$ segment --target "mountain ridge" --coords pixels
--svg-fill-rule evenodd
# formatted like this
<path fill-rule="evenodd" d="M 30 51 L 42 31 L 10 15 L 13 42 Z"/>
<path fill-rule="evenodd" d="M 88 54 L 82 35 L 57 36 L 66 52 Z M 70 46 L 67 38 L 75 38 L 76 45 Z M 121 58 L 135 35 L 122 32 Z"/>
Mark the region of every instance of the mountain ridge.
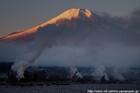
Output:
<path fill-rule="evenodd" d="M 88 28 L 86 29 L 90 29 L 93 28 L 95 25 L 98 26 L 100 27 L 98 28 L 107 29 L 112 26 L 106 24 L 105 25 L 103 21 L 102 23 L 102 19 L 99 19 L 101 18 L 89 10 L 88 9 L 76 8 L 72 8 L 70 9 L 69 9 L 65 11 L 59 15 L 51 19 L 40 24 L 26 30 L 20 31 L 22 32 L 18 32 L 11 34 L 10 34 L 1 38 L 0 37 L 0 42 L 25 42 L 30 41 L 35 37 L 35 33 L 37 32 L 40 27 L 44 27 L 50 24 L 55 24 L 57 26 L 62 25 L 66 25 L 68 27 L 76 27 L 78 25 L 82 27 L 83 27 L 84 26 Z M 82 26 L 81 25 L 82 23 Z"/>

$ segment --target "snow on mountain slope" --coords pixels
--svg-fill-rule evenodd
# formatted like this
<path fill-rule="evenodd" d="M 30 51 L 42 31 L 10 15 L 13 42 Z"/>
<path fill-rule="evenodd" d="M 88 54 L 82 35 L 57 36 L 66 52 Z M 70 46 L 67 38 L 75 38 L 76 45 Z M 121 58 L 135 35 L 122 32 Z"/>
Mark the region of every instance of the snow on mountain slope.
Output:
<path fill-rule="evenodd" d="M 77 9 L 73 8 L 71 9 L 70 9 L 64 12 L 56 17 L 41 24 L 33 27 L 29 29 L 19 32 L 18 32 L 11 34 L 8 35 L 1 38 L 0 41 L 1 42 L 10 42 L 23 43 L 29 41 L 31 41 L 34 37 L 36 33 L 38 30 L 38 28 L 47 26 L 49 24 L 53 24 L 57 26 L 64 25 L 67 27 L 71 27 L 76 28 L 83 27 L 87 29 L 85 30 L 93 29 L 97 27 L 101 29 L 106 29 L 111 28 L 111 26 L 105 22 L 104 23 L 103 19 L 98 16 L 87 9 Z"/>

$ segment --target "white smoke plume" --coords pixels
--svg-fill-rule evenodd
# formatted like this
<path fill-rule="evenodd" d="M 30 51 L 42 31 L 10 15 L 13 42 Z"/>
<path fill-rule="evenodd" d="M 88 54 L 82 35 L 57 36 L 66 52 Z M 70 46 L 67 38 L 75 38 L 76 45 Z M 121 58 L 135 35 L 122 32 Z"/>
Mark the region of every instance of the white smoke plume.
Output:
<path fill-rule="evenodd" d="M 46 37 L 42 37 L 44 33 L 41 34 L 41 37 L 37 32 L 37 35 L 34 41 L 28 46 L 29 50 L 29 51 L 24 54 L 20 56 L 15 60 L 15 64 L 14 65 L 13 64 L 11 68 L 15 73 L 16 71 L 17 76 L 15 77 L 19 80 L 22 78 L 24 78 L 24 72 L 26 68 L 31 64 L 29 63 L 33 63 L 40 55 L 46 46 L 46 44 L 49 42 L 46 42 L 46 39 L 43 39 Z"/>
<path fill-rule="evenodd" d="M 71 79 L 75 74 L 78 78 L 82 79 L 83 77 L 82 76 L 76 67 L 71 66 L 70 69 L 70 75 Z"/>
<path fill-rule="evenodd" d="M 34 41 L 31 45 L 30 47 L 29 45 L 29 51 L 23 55 L 17 58 L 15 63 L 12 67 L 12 70 L 17 73 L 17 76 L 15 77 L 19 78 L 17 79 L 24 78 L 24 73 L 25 69 L 29 66 L 29 64 L 35 61 L 40 55 L 45 48 L 49 48 L 53 46 L 58 45 L 58 46 L 61 45 L 61 46 L 63 45 L 68 46 L 66 45 L 75 46 L 75 43 L 79 41 L 73 41 L 77 39 L 77 35 L 80 36 L 78 35 L 83 36 L 80 38 L 84 39 L 83 38 L 85 34 L 84 35 L 80 35 L 84 33 L 82 30 L 79 34 L 79 31 L 77 31 L 73 32 L 70 28 L 70 30 L 66 30 L 64 26 L 60 26 L 58 27 L 55 25 L 48 25 L 48 26 L 41 28 L 39 28 Z M 81 77 L 79 73 L 76 74 L 79 75 Z M 68 41 L 68 45 L 67 43 Z"/>
<path fill-rule="evenodd" d="M 113 74 L 115 79 L 122 81 L 126 80 L 125 79 L 122 74 L 123 74 L 122 70 L 121 72 L 116 68 L 115 67 Z"/>
<path fill-rule="evenodd" d="M 24 78 L 24 72 L 26 68 L 30 65 L 30 63 L 34 62 L 36 58 L 40 55 L 43 50 L 41 49 L 35 49 L 31 51 L 30 51 L 24 55 L 23 55 L 19 57 L 15 60 L 15 64 L 13 65 L 12 66 L 12 70 L 17 73 L 16 79 L 17 78 L 19 80 L 22 78 Z"/>
<path fill-rule="evenodd" d="M 24 78 L 24 70 L 39 57 L 44 50 L 49 50 L 54 47 L 58 48 L 60 46 L 69 46 L 72 51 L 75 51 L 74 53 L 69 50 L 65 49 L 70 53 L 65 52 L 70 55 L 67 56 L 67 58 L 65 53 L 60 56 L 60 55 L 58 56 L 62 59 L 67 59 L 62 62 L 73 62 L 72 66 L 73 65 L 76 66 L 76 62 L 80 62 L 78 63 L 83 65 L 88 64 L 88 66 L 93 66 L 96 64 L 110 65 L 110 64 L 114 65 L 118 64 L 115 58 L 120 59 L 121 57 L 121 61 L 119 60 L 122 64 L 122 62 L 126 63 L 129 59 L 132 53 L 133 56 L 137 55 L 137 57 L 140 53 L 139 43 L 134 41 L 139 41 L 140 39 L 138 36 L 133 33 L 119 30 L 111 29 L 104 29 L 98 28 L 98 26 L 92 31 L 86 32 L 82 24 L 82 26 L 78 24 L 78 27 L 83 27 L 83 28 L 76 28 L 68 27 L 64 25 L 57 26 L 55 25 L 47 25 L 47 26 L 39 28 L 37 32 L 34 40 L 29 47 L 29 51 L 27 52 L 23 55 L 17 58 L 15 63 L 12 67 L 12 70 L 16 72 L 17 74 L 17 79 Z M 101 66 L 95 71 L 95 76 L 100 77 L 106 73 L 104 73 L 105 69 L 105 68 Z M 83 49 L 81 50 L 85 52 L 80 52 L 78 53 L 74 50 L 75 48 L 73 47 L 77 47 Z M 83 54 L 78 58 L 76 54 Z M 51 59 L 56 59 L 56 55 L 55 55 L 51 57 L 53 58 Z M 116 57 L 121 54 L 123 53 L 123 56 L 119 56 L 119 58 Z M 140 60 L 138 56 L 136 61 Z M 121 47 L 116 46 L 117 45 L 121 45 L 124 47 L 120 46 Z M 130 49 L 126 50 L 123 49 L 127 49 L 127 47 Z M 114 42 L 116 45 L 113 46 Z M 57 65 L 58 63 L 60 61 L 57 61 Z M 131 52 L 127 51 L 132 50 Z M 126 53 L 126 51 L 129 52 L 129 53 Z M 54 52 L 53 50 L 50 52 Z M 101 50 L 101 54 L 99 53 Z M 130 64 L 133 62 L 129 62 Z M 47 56 L 44 57 L 47 58 Z M 127 60 L 124 59 L 128 58 L 127 59 Z M 74 55 L 73 57 L 71 56 Z"/>
<path fill-rule="evenodd" d="M 107 74 L 105 73 L 104 72 L 105 78 L 105 80 L 109 81 L 109 78 Z"/>
<path fill-rule="evenodd" d="M 108 80 L 109 80 L 108 76 L 105 72 L 105 67 L 102 65 L 100 65 L 96 67 L 94 72 L 92 74 L 95 78 L 96 80 L 100 80 L 103 75 L 105 75 L 105 79 Z"/>

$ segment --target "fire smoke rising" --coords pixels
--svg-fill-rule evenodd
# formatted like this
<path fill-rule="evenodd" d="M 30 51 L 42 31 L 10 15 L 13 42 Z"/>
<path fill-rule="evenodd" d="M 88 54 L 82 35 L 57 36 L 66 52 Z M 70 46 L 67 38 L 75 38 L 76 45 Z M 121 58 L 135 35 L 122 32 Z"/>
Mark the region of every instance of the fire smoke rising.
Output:
<path fill-rule="evenodd" d="M 109 80 L 108 76 L 105 72 L 105 67 L 101 65 L 100 65 L 96 67 L 94 72 L 92 74 L 95 78 L 96 80 L 100 80 L 103 75 L 105 75 L 105 79 L 108 80 Z"/>
<path fill-rule="evenodd" d="M 51 47 L 56 44 L 57 41 L 56 41 L 59 37 L 63 44 L 65 42 L 61 40 L 65 40 L 65 38 L 70 34 L 72 34 L 68 31 L 63 32 L 65 31 L 63 29 L 60 33 L 59 29 L 60 30 L 65 27 L 59 28 L 58 28 L 54 25 L 48 25 L 47 27 L 39 29 L 39 31 L 37 33 L 36 37 L 34 41 L 30 47 L 29 51 L 23 55 L 17 58 L 14 65 L 12 66 L 12 70 L 17 73 L 17 76 L 15 77 L 19 78 L 17 79 L 24 78 L 24 73 L 25 69 L 29 66 L 29 64 L 35 61 L 37 57 L 38 58 L 39 57 L 43 50 L 47 47 L 47 48 Z M 65 36 L 66 34 L 67 36 Z"/>
<path fill-rule="evenodd" d="M 48 53 L 49 53 L 53 52 L 54 54 L 53 48 L 57 50 L 58 47 L 65 46 L 70 48 L 62 48 L 62 49 L 61 53 L 58 53 L 60 59 L 61 58 L 66 60 L 62 60 L 63 63 L 59 62 L 62 64 L 77 65 L 81 64 L 81 66 L 92 66 L 94 67 L 101 64 L 101 63 L 106 66 L 115 64 L 115 65 L 119 64 L 115 61 L 122 62 L 120 63 L 125 62 L 124 64 L 129 60 L 128 58 L 136 57 L 137 53 L 138 55 L 139 53 L 137 50 L 139 50 L 139 48 L 137 49 L 130 46 L 131 47 L 128 47 L 131 42 L 129 43 L 123 43 L 127 40 L 126 39 L 122 39 L 122 41 L 116 39 L 117 36 L 112 37 L 113 34 L 114 36 L 114 30 L 112 35 L 108 34 L 111 32 L 107 30 L 105 34 L 104 31 L 100 30 L 96 32 L 88 34 L 83 30 L 79 29 L 75 29 L 78 31 L 72 31 L 72 29 L 68 28 L 66 28 L 63 26 L 47 25 L 49 26 L 45 27 L 39 28 L 34 41 L 31 44 L 29 48 L 29 51 L 23 55 L 17 58 L 15 63 L 12 67 L 12 70 L 16 72 L 17 74 L 17 78 L 24 78 L 24 70 L 41 55 L 42 51 L 44 51 L 44 50 Z M 99 74 L 94 76 L 102 77 L 100 76 L 106 73 L 103 73 L 105 69 L 102 67 L 98 67 L 102 70 L 98 69 L 94 72 L 97 74 L 97 73 Z M 77 48 L 81 48 L 83 52 L 79 51 L 81 52 L 76 53 L 76 52 L 77 51 L 73 50 Z M 56 55 L 53 55 L 53 60 L 58 62 L 57 58 L 59 58 Z M 120 58 L 116 59 L 118 55 L 122 55 L 122 52 L 124 55 L 124 58 L 121 56 Z M 81 39 L 77 41 L 77 36 L 81 36 L 79 37 L 83 39 Z M 44 55 L 48 62 L 48 64 L 50 60 Z M 79 55 L 80 53 L 80 57 L 78 59 L 77 55 Z M 127 51 L 127 47 L 131 52 Z M 126 50 L 127 54 L 123 52 Z M 136 51 L 137 52 L 133 51 L 136 49 Z M 63 51 L 67 51 L 66 53 Z M 125 59 L 126 57 L 127 59 L 126 61 Z M 71 53 L 68 55 L 66 54 Z M 120 33 L 119 30 L 118 33 Z M 71 30 L 66 30 L 69 29 Z M 133 46 L 136 47 L 138 46 Z M 120 52 L 117 51 L 119 50 Z M 115 45 L 114 43 L 115 41 Z M 78 42 L 78 46 L 77 44 Z"/>
<path fill-rule="evenodd" d="M 16 72 L 17 74 L 17 79 L 24 78 L 24 71 L 29 65 L 37 60 L 40 64 L 44 65 L 51 64 L 48 62 L 52 61 L 54 61 L 50 63 L 58 64 L 58 62 L 60 62 L 60 66 L 63 64 L 69 65 L 85 66 L 89 66 L 96 67 L 98 63 L 98 65 L 102 64 L 102 66 L 97 67 L 96 71 L 94 72 L 94 76 L 101 77 L 104 73 L 105 69 L 103 66 L 114 66 L 120 67 L 121 66 L 128 66 L 126 67 L 135 66 L 140 66 L 139 61 L 140 60 L 138 55 L 140 55 L 140 42 L 139 44 L 140 39 L 138 34 L 133 33 L 133 31 L 127 31 L 129 32 L 119 29 L 109 29 L 105 30 L 103 29 L 95 28 L 94 31 L 90 31 L 86 32 L 81 26 L 78 26 L 82 28 L 75 29 L 70 27 L 66 27 L 65 25 L 55 26 L 57 25 L 47 25 L 47 26 L 39 28 L 36 34 L 36 36 L 33 42 L 29 47 L 29 51 L 17 58 L 14 65 L 12 66 L 12 70 Z M 80 50 L 80 49 L 83 51 L 75 51 L 76 48 Z M 52 57 L 48 58 L 49 54 L 51 55 L 52 53 Z M 45 64 L 44 61 L 48 61 Z M 114 71 L 114 73 L 119 73 L 115 71 Z"/>
<path fill-rule="evenodd" d="M 83 77 L 82 76 L 76 67 L 70 67 L 70 75 L 71 79 L 75 74 L 78 78 L 82 79 Z"/>
<path fill-rule="evenodd" d="M 19 80 L 22 78 L 24 78 L 24 72 L 26 68 L 31 64 L 29 63 L 33 63 L 38 56 L 40 55 L 43 50 L 44 49 L 35 49 L 33 52 L 33 50 L 28 52 L 28 53 L 24 55 L 19 57 L 15 60 L 15 64 L 13 65 L 12 66 L 12 70 L 17 73 L 16 79 L 17 78 Z"/>
<path fill-rule="evenodd" d="M 122 74 L 124 72 L 119 72 L 119 70 L 118 69 L 114 69 L 114 73 L 113 71 L 114 75 L 114 78 L 121 81 L 124 81 L 125 79 Z"/>

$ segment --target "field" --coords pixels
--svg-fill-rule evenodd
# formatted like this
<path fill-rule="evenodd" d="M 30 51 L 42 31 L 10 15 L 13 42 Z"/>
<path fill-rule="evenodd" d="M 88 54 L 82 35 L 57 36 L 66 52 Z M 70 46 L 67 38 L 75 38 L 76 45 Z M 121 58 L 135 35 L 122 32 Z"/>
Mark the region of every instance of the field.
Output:
<path fill-rule="evenodd" d="M 132 84 L 71 84 L 69 85 L 44 85 L 28 86 L 21 86 L 5 85 L 1 85 L 0 88 L 0 93 L 91 93 L 87 91 L 90 91 L 88 90 L 95 91 L 97 92 L 92 92 L 95 93 L 100 93 L 98 92 L 97 91 L 103 91 L 105 90 L 110 91 L 114 90 L 115 91 L 124 91 L 122 90 L 133 91 L 131 90 L 136 91 L 131 93 L 139 93 L 140 85 Z M 113 92 L 111 93 L 115 93 L 117 92 Z M 124 93 L 126 92 L 121 92 Z"/>
<path fill-rule="evenodd" d="M 124 72 L 123 73 L 119 72 L 118 76 L 121 75 L 126 79 L 122 81 L 114 77 L 113 68 L 106 68 L 106 73 L 108 74 L 110 81 L 111 82 L 101 82 L 100 80 L 96 80 L 96 78 L 92 76 L 92 72 L 93 72 L 96 70 L 92 68 L 85 68 L 79 67 L 77 68 L 82 75 L 83 77 L 83 79 L 79 81 L 72 81 L 67 78 L 69 70 L 65 67 L 42 67 L 32 68 L 32 67 L 25 71 L 25 75 L 26 79 L 19 81 L 21 82 L 15 81 L 14 82 L 11 78 L 9 82 L 8 75 L 5 73 L 9 72 L 9 70 L 0 73 L 0 93 L 120 93 L 139 93 L 140 85 L 140 78 L 139 80 L 140 73 L 140 69 L 138 68 L 131 68 L 128 70 L 127 71 L 119 70 Z M 49 75 L 49 77 L 47 76 L 45 75 Z"/>

